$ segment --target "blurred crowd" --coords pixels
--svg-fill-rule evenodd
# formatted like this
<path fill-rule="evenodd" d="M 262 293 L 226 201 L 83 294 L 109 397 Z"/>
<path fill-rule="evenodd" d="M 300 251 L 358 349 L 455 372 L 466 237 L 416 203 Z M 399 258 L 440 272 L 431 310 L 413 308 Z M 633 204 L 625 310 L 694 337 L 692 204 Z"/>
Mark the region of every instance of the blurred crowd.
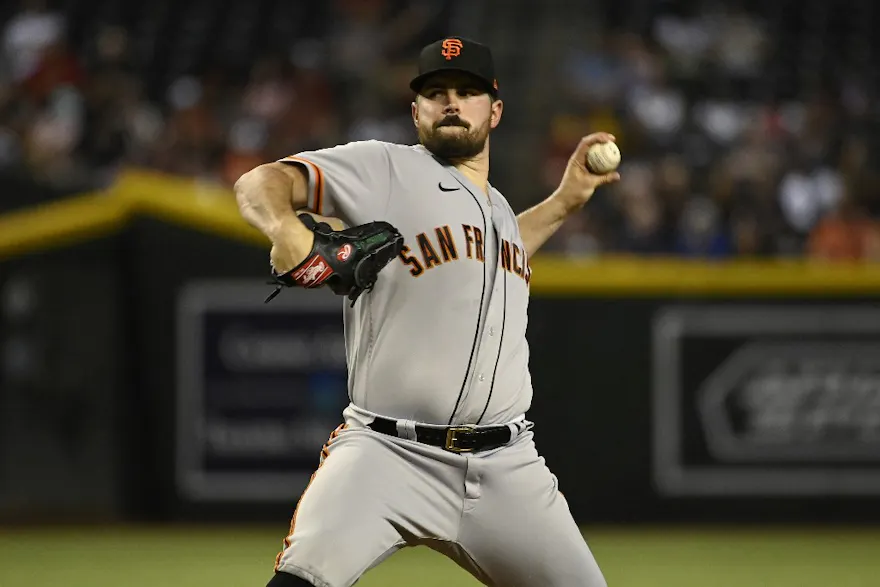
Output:
<path fill-rule="evenodd" d="M 556 251 L 579 255 L 615 252 L 713 257 L 787 255 L 880 260 L 880 196 L 877 186 L 875 102 L 871 87 L 856 72 L 823 79 L 808 92 L 787 96 L 768 90 L 766 62 L 779 44 L 761 17 L 719 3 L 683 13 L 671 10 L 654 15 L 648 31 L 607 30 L 567 49 L 556 67 L 547 67 L 546 100 L 552 115 L 544 144 L 521 146 L 541 155 L 543 164 L 534 170 L 547 193 L 557 184 L 567 157 L 580 135 L 600 128 L 616 134 L 623 154 L 622 182 L 602 192 L 547 245 Z M 219 59 L 157 81 L 145 73 L 144 50 L 129 25 L 111 19 L 96 26 L 86 37 L 72 43 L 65 11 L 41 0 L 27 0 L 7 15 L 0 32 L 0 168 L 66 192 L 106 187 L 124 165 L 145 167 L 229 185 L 254 165 L 302 150 L 366 138 L 413 143 L 407 84 L 418 48 L 450 31 L 452 14 L 446 1 L 336 0 L 325 3 L 310 34 L 292 34 L 287 44 L 256 52 L 244 70 L 231 69 Z"/>
<path fill-rule="evenodd" d="M 787 96 L 780 90 L 782 73 L 768 69 L 769 57 L 777 55 L 784 40 L 761 19 L 724 2 L 683 13 L 668 12 L 653 19 L 649 35 L 607 34 L 571 49 L 558 72 L 556 91 L 564 104 L 550 127 L 543 179 L 548 190 L 555 184 L 574 140 L 589 129 L 608 130 L 616 135 L 625 159 L 621 182 L 606 194 L 600 195 L 554 239 L 555 248 L 575 254 L 593 254 L 610 251 L 720 258 L 734 256 L 810 256 L 829 259 L 880 259 L 880 195 L 877 173 L 877 112 L 869 76 L 840 69 Z"/>
<path fill-rule="evenodd" d="M 436 1 L 334 0 L 326 5 L 288 4 L 286 17 L 291 22 L 317 19 L 321 25 L 306 36 L 293 35 L 288 42 L 252 51 L 252 58 L 245 69 L 233 67 L 221 54 L 194 61 L 192 68 L 150 84 L 160 66 L 173 73 L 174 64 L 151 64 L 131 29 L 115 19 L 96 24 L 92 33 L 78 43 L 71 43 L 64 12 L 41 0 L 25 0 L 20 10 L 10 15 L 2 29 L 2 67 L 0 71 L 0 168 L 27 171 L 40 182 L 71 190 L 107 186 L 123 166 L 138 166 L 230 185 L 245 171 L 262 162 L 304 150 L 365 138 L 412 142 L 409 118 L 410 93 L 407 84 L 418 48 L 444 33 L 436 28 L 445 3 Z M 212 18 L 211 9 L 223 6 L 206 2 L 192 20 L 198 23 Z M 204 34 L 204 45 L 211 45 L 210 31 L 188 31 L 183 25 L 179 37 Z M 181 19 L 187 16 L 186 2 L 178 2 Z M 171 41 L 167 38 L 148 39 L 157 46 Z M 158 54 L 161 46 L 146 50 Z"/>

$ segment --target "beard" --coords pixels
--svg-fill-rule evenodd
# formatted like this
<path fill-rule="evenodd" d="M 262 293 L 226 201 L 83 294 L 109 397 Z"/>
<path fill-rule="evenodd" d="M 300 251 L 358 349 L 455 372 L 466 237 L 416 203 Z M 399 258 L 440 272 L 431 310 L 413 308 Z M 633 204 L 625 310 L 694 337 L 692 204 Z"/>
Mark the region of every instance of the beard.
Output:
<path fill-rule="evenodd" d="M 478 156 L 483 150 L 489 135 L 489 121 L 487 120 L 482 126 L 472 129 L 469 123 L 462 120 L 457 116 L 449 116 L 434 124 L 431 128 L 427 129 L 420 126 L 418 130 L 419 142 L 434 155 L 442 159 L 451 161 L 469 159 Z M 458 127 L 464 129 L 464 132 L 449 133 L 440 129 L 444 127 Z"/>

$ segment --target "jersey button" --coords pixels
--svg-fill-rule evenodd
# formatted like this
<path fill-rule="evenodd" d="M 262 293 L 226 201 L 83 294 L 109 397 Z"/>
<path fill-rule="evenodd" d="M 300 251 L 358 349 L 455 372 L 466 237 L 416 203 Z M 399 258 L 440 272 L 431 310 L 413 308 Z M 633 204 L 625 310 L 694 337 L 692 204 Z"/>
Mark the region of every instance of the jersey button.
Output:
<path fill-rule="evenodd" d="M 494 337 L 495 331 L 493 327 L 490 327 L 489 331 L 489 335 Z"/>
<path fill-rule="evenodd" d="M 484 374 L 480 373 L 482 374 L 479 374 L 478 378 L 480 382 L 483 382 L 485 378 Z"/>

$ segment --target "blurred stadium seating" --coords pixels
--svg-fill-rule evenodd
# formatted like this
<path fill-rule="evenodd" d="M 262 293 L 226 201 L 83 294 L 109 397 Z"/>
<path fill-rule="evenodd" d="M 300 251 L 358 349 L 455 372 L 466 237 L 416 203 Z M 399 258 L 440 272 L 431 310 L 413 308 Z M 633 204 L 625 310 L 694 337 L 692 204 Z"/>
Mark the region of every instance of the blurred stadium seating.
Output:
<path fill-rule="evenodd" d="M 520 210 L 544 196 L 558 181 L 562 164 L 579 135 L 595 128 L 616 132 L 624 155 L 623 182 L 604 193 L 549 244 L 554 250 L 583 256 L 615 251 L 707 257 L 786 255 L 876 259 L 880 253 L 875 97 L 878 11 L 869 0 L 818 1 L 654 2 L 627 0 L 612 2 L 543 1 L 339 0 L 324 2 L 165 0 L 139 4 L 110 0 L 25 1 L 2 4 L 3 66 L 0 76 L 0 170 L 13 181 L 38 181 L 47 197 L 108 186 L 122 166 L 138 166 L 230 185 L 241 173 L 259 163 L 300 150 L 365 138 L 413 142 L 406 84 L 418 47 L 450 31 L 482 39 L 495 47 L 507 116 L 495 136 L 493 180 Z M 27 205 L 4 193 L 0 207 Z"/>

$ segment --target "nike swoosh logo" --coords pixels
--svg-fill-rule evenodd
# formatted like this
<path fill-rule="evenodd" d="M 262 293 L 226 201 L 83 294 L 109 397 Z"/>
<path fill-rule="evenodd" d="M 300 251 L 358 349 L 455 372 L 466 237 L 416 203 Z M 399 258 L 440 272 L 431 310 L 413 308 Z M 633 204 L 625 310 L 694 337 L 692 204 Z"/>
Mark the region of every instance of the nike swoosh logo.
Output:
<path fill-rule="evenodd" d="M 438 186 L 441 191 L 445 192 L 449 192 L 456 191 L 460 189 L 460 187 L 456 187 L 448 188 L 443 186 L 442 183 L 439 183 Z"/>

